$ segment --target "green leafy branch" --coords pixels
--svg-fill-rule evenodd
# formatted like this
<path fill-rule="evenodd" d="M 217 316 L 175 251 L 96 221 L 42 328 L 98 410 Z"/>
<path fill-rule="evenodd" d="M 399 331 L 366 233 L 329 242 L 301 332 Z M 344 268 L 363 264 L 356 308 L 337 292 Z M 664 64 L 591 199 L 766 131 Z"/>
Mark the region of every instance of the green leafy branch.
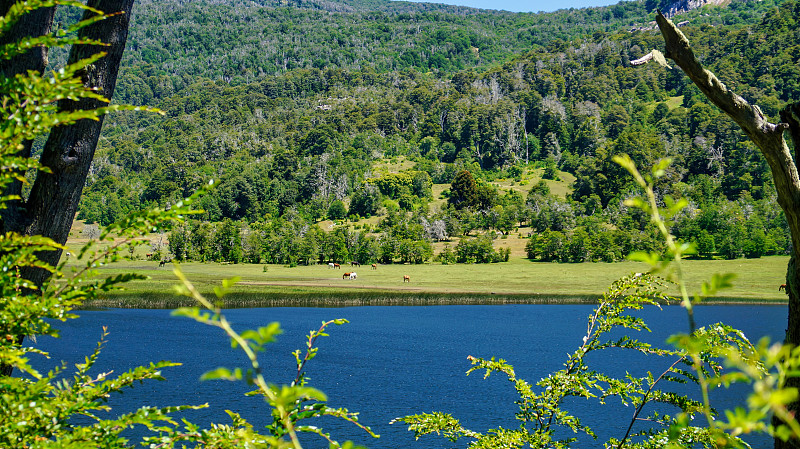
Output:
<path fill-rule="evenodd" d="M 47 251 L 64 251 L 66 247 L 44 237 L 6 233 L 0 237 L 0 263 L 3 299 L 0 303 L 0 366 L 9 367 L 14 366 L 33 375 L 37 375 L 24 358 L 24 354 L 37 351 L 20 346 L 22 335 L 57 335 L 47 319 L 63 320 L 71 317 L 68 311 L 99 291 L 107 291 L 122 282 L 141 277 L 136 275 L 122 275 L 115 278 L 89 282 L 92 268 L 102 259 L 113 257 L 113 251 L 104 251 L 88 264 L 86 269 L 69 276 L 62 274 L 63 264 L 55 268 L 41 260 L 38 255 Z M 114 110 L 139 109 L 131 106 L 113 105 L 102 108 L 65 112 L 58 109 L 58 101 L 90 98 L 108 102 L 100 93 L 83 85 L 79 75 L 81 71 L 99 59 L 103 54 L 97 54 L 45 76 L 32 71 L 9 78 L 0 78 L 0 174 L 0 188 L 4 193 L 12 182 L 27 183 L 25 173 L 30 170 L 51 171 L 35 160 L 21 153 L 25 142 L 47 133 L 54 127 L 84 119 L 95 119 Z M 82 21 L 69 28 L 73 31 L 108 17 L 75 1 L 41 1 L 13 2 L 6 16 L 0 18 L 0 33 L 6 33 L 25 14 L 38 8 L 65 5 L 80 7 L 98 13 L 91 19 Z M 44 44 L 65 45 L 68 41 L 95 45 L 94 41 L 75 41 L 51 35 L 25 38 L 11 45 L 23 50 Z M 56 282 L 49 282 L 42 288 L 25 275 L 37 270 L 48 272 Z M 19 195 L 7 194 L 0 197 L 0 208 L 5 208 L 8 202 L 22 199 Z M 4 46 L 0 57 L 7 59 L 18 53 L 9 46 Z M 155 211 L 153 217 L 161 215 L 160 219 L 169 220 L 177 217 Z M 129 240 L 117 242 L 119 248 L 129 244 Z M 133 234 L 142 233 L 140 227 L 129 231 Z"/>
<path fill-rule="evenodd" d="M 0 33 L 8 32 L 14 24 L 20 20 L 24 15 L 41 8 L 53 7 L 58 5 L 74 7 L 91 11 L 99 15 L 103 15 L 103 12 L 86 5 L 77 0 L 33 0 L 35 1 L 15 2 L 9 7 L 6 15 L 0 17 Z"/>
<path fill-rule="evenodd" d="M 48 251 L 62 251 L 68 249 L 48 238 L 37 236 L 25 236 L 14 233 L 8 233 L 0 237 L 0 291 L 2 295 L 0 303 L 0 346 L 3 350 L 0 354 L 0 364 L 15 367 L 35 377 L 39 376 L 23 356 L 27 353 L 35 352 L 32 347 L 19 347 L 16 336 L 37 335 L 58 336 L 52 320 L 64 321 L 75 316 L 70 311 L 101 293 L 120 288 L 124 283 L 137 279 L 146 279 L 143 275 L 127 273 L 105 278 L 99 276 L 98 268 L 120 259 L 129 247 L 140 244 L 139 237 L 164 224 L 182 220 L 186 215 L 196 213 L 191 206 L 208 189 L 203 189 L 168 210 L 157 209 L 132 213 L 107 228 L 100 237 L 100 241 L 90 240 L 78 252 L 77 259 L 82 261 L 82 265 L 67 267 L 74 261 L 65 260 L 55 267 L 41 260 L 38 254 Z M 51 274 L 51 280 L 40 287 L 25 277 L 23 268 L 45 270 Z"/>
<path fill-rule="evenodd" d="M 232 370 L 224 367 L 217 368 L 204 374 L 201 379 L 206 380 L 216 379 L 246 382 L 257 387 L 256 391 L 249 394 L 261 394 L 272 408 L 273 423 L 267 426 L 273 438 L 268 440 L 272 445 L 282 445 L 282 437 L 288 436 L 292 447 L 301 448 L 297 432 L 314 433 L 326 439 L 333 448 L 351 447 L 350 444 L 341 445 L 327 433 L 314 426 L 300 424 L 302 420 L 324 416 L 333 416 L 353 423 L 374 437 L 379 437 L 371 429 L 358 422 L 356 413 L 351 413 L 346 409 L 329 407 L 326 402 L 328 397 L 322 392 L 307 385 L 307 377 L 304 370 L 306 363 L 316 356 L 318 349 L 315 345 L 317 338 L 329 335 L 325 331 L 330 324 L 340 325 L 348 322 L 344 318 L 324 322 L 317 331 L 312 330 L 307 338 L 305 354 L 298 350 L 293 353 L 296 361 L 297 373 L 295 379 L 288 385 L 279 386 L 267 383 L 257 355 L 282 332 L 278 323 L 272 323 L 254 330 L 247 330 L 237 334 L 227 320 L 218 304 L 213 304 L 200 293 L 175 264 L 174 273 L 182 283 L 176 287 L 176 293 L 195 299 L 202 307 L 187 307 L 174 310 L 173 315 L 189 317 L 199 322 L 222 329 L 230 337 L 232 348 L 240 348 L 245 354 L 250 364 L 248 369 L 236 368 Z M 221 299 L 236 282 L 236 278 L 222 281 L 222 286 L 215 288 L 215 295 Z M 252 433 L 253 438 L 264 438 Z"/>
<path fill-rule="evenodd" d="M 124 282 L 145 277 L 137 274 L 125 274 L 104 278 L 97 277 L 99 266 L 117 260 L 126 247 L 153 228 L 167 222 L 177 220 L 190 213 L 194 196 L 169 210 L 154 210 L 132 214 L 107 229 L 103 236 L 111 245 L 94 249 L 99 243 L 91 240 L 80 252 L 89 254 L 82 268 L 74 268 L 71 274 L 65 273 L 66 261 L 54 267 L 42 261 L 37 255 L 42 252 L 67 249 L 47 238 L 9 233 L 0 238 L 0 337 L 0 362 L 29 375 L 33 380 L 22 377 L 0 376 L 0 390 L 4 391 L 0 406 L 0 447 L 43 447 L 55 441 L 59 447 L 82 447 L 89 443 L 103 447 L 123 447 L 126 440 L 120 437 L 120 432 L 135 425 L 143 425 L 154 431 L 163 433 L 166 441 L 179 441 L 185 434 L 176 435 L 167 424 L 178 425 L 169 415 L 180 410 L 201 408 L 206 406 L 143 407 L 136 411 L 113 419 L 102 419 L 94 412 L 109 410 L 105 403 L 110 395 L 145 380 L 162 380 L 161 369 L 179 365 L 167 361 L 133 369 L 111 379 L 111 372 L 90 376 L 89 372 L 99 356 L 103 340 L 85 361 L 76 365 L 76 371 L 72 381 L 57 378 L 63 371 L 63 366 L 43 375 L 33 368 L 28 357 L 31 353 L 48 356 L 47 352 L 20 344 L 19 336 L 38 335 L 59 336 L 53 323 L 75 317 L 72 310 L 98 294 L 117 288 Z M 41 288 L 22 276 L 23 268 L 46 270 L 53 275 Z M 71 423 L 75 415 L 83 415 L 95 422 L 90 425 L 75 425 Z"/>
<path fill-rule="evenodd" d="M 670 159 L 660 160 L 648 175 L 641 175 L 628 155 L 615 156 L 615 161 L 628 170 L 645 193 L 646 200 L 635 198 L 628 201 L 629 206 L 638 208 L 649 214 L 651 222 L 657 227 L 667 243 L 667 252 L 664 256 L 654 253 L 637 255 L 635 259 L 647 262 L 655 272 L 668 272 L 679 286 L 681 293 L 681 303 L 687 310 L 690 333 L 673 335 L 669 341 L 683 353 L 691 366 L 702 393 L 702 412 L 707 422 L 705 433 L 715 447 L 740 447 L 743 443 L 737 437 L 750 432 L 766 432 L 785 441 L 789 439 L 800 439 L 800 425 L 786 406 L 798 397 L 798 389 L 785 387 L 787 378 L 800 376 L 800 349 L 780 344 L 771 345 L 764 339 L 756 346 L 752 345 L 742 332 L 720 323 L 696 329 L 693 312 L 693 306 L 722 289 L 731 286 L 733 274 L 716 274 L 701 286 L 699 293 L 690 298 L 681 266 L 683 256 L 694 252 L 691 244 L 679 244 L 669 232 L 672 218 L 686 206 L 686 201 L 664 197 L 662 208 L 654 192 L 654 180 L 662 176 L 670 163 Z M 710 404 L 709 391 L 714 388 L 730 386 L 734 382 L 752 383 L 753 391 L 748 397 L 747 408 L 739 407 L 724 412 L 725 419 L 717 419 Z M 691 415 L 684 413 L 677 417 L 670 429 L 670 447 L 686 447 L 690 445 L 677 436 L 687 430 Z M 776 426 L 768 423 L 773 414 L 782 421 Z"/>
<path fill-rule="evenodd" d="M 21 148 L 23 142 L 44 134 L 54 127 L 71 124 L 84 119 L 96 120 L 100 117 L 111 112 L 125 110 L 154 112 L 164 114 L 155 108 L 115 104 L 99 108 L 64 111 L 59 109 L 58 102 L 64 100 L 78 101 L 82 99 L 94 99 L 107 104 L 110 100 L 94 89 L 84 86 L 79 74 L 106 54 L 100 52 L 44 76 L 37 72 L 32 71 L 9 78 L 0 79 L 0 92 L 2 99 L 0 110 L 4 118 L 0 123 L 0 134 L 2 154 L 11 156 L 15 155 Z M 12 166 L 8 167 L 4 166 L 4 171 L 20 168 Z M 20 164 L 20 160 L 10 160 L 15 163 Z"/>
<path fill-rule="evenodd" d="M 608 338 L 609 331 L 620 328 L 636 331 L 650 331 L 645 322 L 628 312 L 648 306 L 656 306 L 674 301 L 662 292 L 664 281 L 654 276 L 636 273 L 614 282 L 588 318 L 586 333 L 577 349 L 569 355 L 564 368 L 541 379 L 535 386 L 517 377 L 513 367 L 503 359 L 468 357 L 473 366 L 466 372 L 484 371 L 484 379 L 494 373 L 502 373 L 513 384 L 518 396 L 515 418 L 521 425 L 514 429 L 498 428 L 482 433 L 465 428 L 450 414 L 438 412 L 404 416 L 391 422 L 404 422 L 417 438 L 427 434 L 439 434 L 452 441 L 465 437 L 472 439 L 470 448 L 543 447 L 567 448 L 575 442 L 576 438 L 555 439 L 561 429 L 574 433 L 581 432 L 596 439 L 595 432 L 562 407 L 568 397 L 594 398 L 602 405 L 614 396 L 626 405 L 634 405 L 636 410 L 623 440 L 610 440 L 616 447 L 623 447 L 631 436 L 665 433 L 671 421 L 670 417 L 653 412 L 646 418 L 639 418 L 646 403 L 658 402 L 672 405 L 684 412 L 693 413 L 702 409 L 701 403 L 655 388 L 662 381 L 686 383 L 693 380 L 690 374 L 680 368 L 684 358 L 680 351 L 656 347 L 629 337 Z M 618 379 L 590 369 L 586 358 L 589 354 L 611 348 L 627 349 L 661 357 L 677 357 L 660 376 L 654 378 L 650 373 L 642 379 L 629 375 Z M 632 435 L 632 428 L 635 422 L 648 422 L 659 427 L 655 430 L 648 429 Z"/>
<path fill-rule="evenodd" d="M 100 419 L 94 412 L 110 410 L 105 403 L 111 393 L 120 391 L 144 380 L 163 380 L 161 370 L 166 367 L 178 366 L 179 364 L 168 362 L 151 363 L 148 367 L 138 367 L 125 372 L 114 378 L 110 378 L 111 371 L 92 376 L 89 372 L 97 360 L 107 335 L 105 328 L 102 337 L 93 353 L 75 366 L 76 371 L 71 380 L 59 378 L 64 369 L 63 365 L 32 381 L 19 377 L 1 377 L 0 382 L 4 397 L 0 404 L 0 447 L 43 447 L 57 440 L 62 448 L 90 444 L 105 447 L 120 447 L 119 432 L 136 424 L 160 431 L 168 430 L 156 422 L 175 423 L 169 415 L 177 411 L 202 408 L 207 405 L 156 408 L 144 407 L 134 412 L 112 419 Z M 71 423 L 75 415 L 83 415 L 95 422 L 90 425 L 75 425 Z"/>
<path fill-rule="evenodd" d="M 67 261 L 53 267 L 38 256 L 44 251 L 64 251 L 66 247 L 44 237 L 8 233 L 0 237 L 0 364 L 23 372 L 29 376 L 0 375 L 0 447 L 93 447 L 120 448 L 129 446 L 120 433 L 136 424 L 161 434 L 144 440 L 153 448 L 171 448 L 184 441 L 211 447 L 299 447 L 290 418 L 284 421 L 292 436 L 292 443 L 273 436 L 259 437 L 241 417 L 231 412 L 233 426 L 213 425 L 211 429 L 202 429 L 185 421 L 182 430 L 170 416 L 174 412 L 206 406 L 144 407 L 113 419 L 100 419 L 96 412 L 110 409 L 105 403 L 109 396 L 139 381 L 162 378 L 160 369 L 177 365 L 168 361 L 136 368 L 111 379 L 111 372 L 89 375 L 99 356 L 103 340 L 91 355 L 77 365 L 74 377 L 70 380 L 60 378 L 64 365 L 43 375 L 34 369 L 28 359 L 29 354 L 49 355 L 43 351 L 23 345 L 24 337 L 35 334 L 58 336 L 52 321 L 73 318 L 71 310 L 99 292 L 117 288 L 121 283 L 143 277 L 134 273 L 96 280 L 98 267 L 120 259 L 123 248 L 135 247 L 140 237 L 171 220 L 179 221 L 192 212 L 190 205 L 203 191 L 167 210 L 157 209 L 130 215 L 105 229 L 100 242 L 92 241 L 80 250 L 78 258 L 84 266 L 72 267 L 71 275 L 66 275 Z M 144 108 L 120 105 L 69 112 L 60 111 L 57 103 L 62 100 L 91 99 L 108 102 L 98 91 L 83 86 L 79 74 L 104 55 L 100 53 L 45 76 L 32 72 L 0 80 L 0 185 L 3 192 L 13 182 L 25 183 L 27 170 L 49 171 L 23 153 L 24 143 L 49 132 L 53 127 L 86 119 L 95 119 L 114 110 L 139 110 Z M 69 5 L 91 10 L 96 16 L 50 35 L 28 38 L 0 48 L 0 57 L 7 59 L 37 46 L 76 44 L 103 45 L 99 41 L 74 39 L 67 34 L 109 16 L 71 0 L 31 0 L 24 2 L 14 2 L 6 16 L 0 18 L 0 33 L 6 34 L 22 15 L 41 7 Z M 326 399 L 322 393 L 307 387 L 266 387 L 256 363 L 256 382 L 275 399 L 271 402 L 287 416 L 286 410 L 300 398 Z M 253 350 L 258 350 L 273 337 L 276 327 L 233 339 L 248 353 L 254 363 Z M 43 270 L 51 274 L 40 286 L 25 277 L 33 270 Z M 21 200 L 20 195 L 3 195 L 0 199 L 0 208 L 10 201 Z M 323 414 L 350 417 L 344 409 L 331 409 Z M 73 418 L 80 414 L 94 422 L 85 426 Z M 351 448 L 353 444 L 345 443 L 342 447 Z M 304 360 L 314 357 L 312 352 Z"/>
<path fill-rule="evenodd" d="M 161 111 L 155 108 L 116 104 L 98 108 L 67 111 L 59 109 L 58 103 L 63 100 L 78 101 L 82 99 L 92 99 L 105 103 L 111 102 L 102 93 L 83 84 L 81 73 L 106 54 L 100 52 L 45 75 L 35 71 L 18 74 L 11 78 L 0 78 L 0 153 L 2 160 L 0 167 L 0 190 L 4 191 L 11 181 L 27 182 L 24 175 L 28 170 L 35 169 L 45 172 L 50 172 L 35 160 L 19 153 L 23 148 L 23 143 L 47 134 L 53 127 L 71 124 L 84 119 L 96 120 L 110 112 L 126 110 L 155 112 L 164 115 Z M 23 2 L 13 2 L 5 16 L 0 17 L 0 34 L 5 34 L 26 14 L 39 8 L 63 5 L 93 11 L 96 15 L 71 25 L 67 29 L 40 36 L 27 37 L 0 47 L 0 59 L 8 60 L 35 47 L 60 47 L 75 44 L 106 46 L 103 42 L 87 39 L 81 39 L 73 36 L 75 31 L 111 16 L 74 0 L 34 0 Z M 6 195 L 0 198 L 3 202 L 22 199 L 15 195 Z"/>

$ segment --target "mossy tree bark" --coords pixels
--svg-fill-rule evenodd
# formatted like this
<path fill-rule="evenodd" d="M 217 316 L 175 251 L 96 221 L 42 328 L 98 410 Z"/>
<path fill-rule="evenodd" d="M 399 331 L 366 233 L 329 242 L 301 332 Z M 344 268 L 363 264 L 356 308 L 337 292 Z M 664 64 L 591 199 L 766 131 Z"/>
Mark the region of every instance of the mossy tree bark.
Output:
<path fill-rule="evenodd" d="M 711 72 L 703 68 L 695 56 L 685 35 L 668 19 L 659 12 L 656 19 L 666 44 L 665 56 L 673 60 L 689 77 L 709 100 L 731 117 L 757 146 L 768 162 L 777 192 L 778 202 L 785 214 L 790 228 L 792 247 L 791 257 L 786 274 L 787 293 L 789 297 L 789 311 L 785 342 L 794 345 L 800 344 L 800 266 L 797 262 L 800 258 L 800 181 L 798 177 L 797 154 L 800 149 L 800 103 L 791 104 L 781 111 L 781 123 L 771 124 L 756 105 L 752 105 L 729 89 Z M 785 442 L 775 438 L 775 448 L 800 448 L 800 441 L 794 440 Z M 794 144 L 794 156 L 784 136 L 788 130 Z M 790 378 L 788 387 L 800 387 L 800 378 Z M 796 402 L 788 407 L 797 417 L 800 403 Z"/>
<path fill-rule="evenodd" d="M 0 211 L 0 231 L 45 236 L 61 244 L 65 243 L 70 231 L 100 135 L 103 121 L 102 115 L 99 120 L 83 119 L 71 125 L 57 127 L 50 131 L 39 162 L 50 169 L 51 173 L 38 172 L 29 197 L 9 204 L 7 209 Z M 71 48 L 68 63 L 73 63 L 100 52 L 107 54 L 86 69 L 82 79 L 86 86 L 97 90 L 110 99 L 113 95 L 122 56 L 125 47 L 134 0 L 89 0 L 88 5 L 113 16 L 82 28 L 78 37 L 105 42 L 107 46 L 75 45 Z M 13 42 L 29 36 L 38 36 L 51 32 L 55 8 L 45 8 L 33 12 L 2 38 L 5 42 Z M 0 71 L 7 76 L 32 70 L 43 72 L 47 64 L 47 51 L 41 47 L 0 65 Z M 105 103 L 91 98 L 78 101 L 61 101 L 58 106 L 63 111 L 86 110 L 102 107 Z M 42 285 L 50 275 L 46 270 L 32 270 L 21 274 L 38 285 Z M 41 253 L 39 258 L 54 266 L 61 256 L 60 250 Z M 2 0 L 0 4 L 0 12 L 7 11 L 15 1 Z M 18 183 L 9 187 L 10 193 L 22 191 Z M 11 367 L 1 366 L 0 374 L 9 375 Z M 84 19 L 90 18 L 94 13 L 86 11 Z M 30 156 L 30 145 L 22 150 Z"/>

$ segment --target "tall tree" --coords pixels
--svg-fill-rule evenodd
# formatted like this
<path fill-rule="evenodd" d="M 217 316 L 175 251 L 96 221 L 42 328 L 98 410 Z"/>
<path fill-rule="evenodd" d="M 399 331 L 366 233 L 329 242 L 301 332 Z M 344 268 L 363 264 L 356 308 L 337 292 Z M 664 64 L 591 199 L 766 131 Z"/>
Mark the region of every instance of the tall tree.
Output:
<path fill-rule="evenodd" d="M 455 208 L 460 209 L 473 206 L 476 203 L 477 187 L 476 183 L 471 173 L 466 170 L 462 170 L 455 176 L 451 184 L 451 189 L 450 196 L 448 200 Z"/>
<path fill-rule="evenodd" d="M 800 102 L 787 105 L 780 113 L 782 123 L 773 124 L 766 119 L 758 106 L 752 105 L 723 84 L 714 74 L 704 68 L 695 56 L 685 35 L 669 20 L 659 12 L 657 16 L 657 22 L 665 40 L 666 48 L 665 56 L 673 60 L 689 77 L 706 97 L 733 119 L 759 148 L 769 164 L 777 192 L 778 202 L 785 214 L 791 234 L 792 250 L 786 276 L 787 291 L 789 298 L 788 323 L 785 342 L 795 346 L 800 345 L 800 189 L 797 163 L 800 157 Z M 785 441 L 775 438 L 775 449 L 800 448 L 800 441 L 794 440 Z M 800 416 L 800 401 L 796 401 L 788 406 L 794 416 Z M 790 377 L 787 381 L 787 387 L 800 387 L 800 377 Z M 783 135 L 787 129 L 794 143 L 794 156 Z"/>
<path fill-rule="evenodd" d="M 83 119 L 74 124 L 54 128 L 46 142 L 40 160 L 41 165 L 49 168 L 51 172 L 38 172 L 29 196 L 0 212 L 3 232 L 16 232 L 27 235 L 42 235 L 62 244 L 66 242 L 97 145 L 103 121 L 102 115 L 98 120 Z M 90 0 L 87 5 L 113 16 L 82 28 L 79 32 L 79 39 L 106 42 L 108 46 L 94 45 L 75 45 L 71 48 L 68 63 L 74 63 L 101 52 L 106 54 L 87 68 L 83 76 L 84 85 L 100 92 L 108 98 L 112 97 L 127 36 L 130 14 L 134 0 Z M 47 63 L 47 51 L 40 48 L 28 53 L 24 57 L 13 59 L 3 69 L 4 74 L 22 73 L 28 70 L 42 71 Z M 52 28 L 53 14 L 40 14 L 37 10 L 35 27 L 19 26 L 2 39 L 12 42 L 34 33 L 46 33 Z M 105 106 L 104 102 L 94 99 L 82 99 L 78 101 L 62 100 L 59 104 L 59 109 L 65 111 L 90 110 Z M 53 264 L 58 261 L 61 252 L 53 252 L 41 256 L 47 262 Z M 0 11 L 8 11 L 14 1 L 3 1 L 0 5 Z M 47 277 L 45 272 L 30 280 L 40 283 Z M 87 19 L 97 14 L 87 10 L 83 19 Z M 17 183 L 12 189 L 20 192 L 21 186 Z"/>
<path fill-rule="evenodd" d="M 33 38 L 50 34 L 56 7 L 40 8 L 23 15 L 11 28 L 8 32 L 0 34 L 0 45 L 8 45 L 19 41 L 24 38 Z M 0 59 L 0 76 L 6 79 L 11 79 L 17 75 L 24 74 L 29 70 L 42 73 L 47 66 L 48 56 L 48 48 L 43 46 L 33 48 L 26 52 L 9 59 Z M 19 196 L 22 190 L 22 182 L 17 181 L 10 184 L 6 189 L 5 194 Z M 0 5 L 0 15 L 5 16 L 9 13 L 15 1 L 1 0 Z M 21 157 L 30 157 L 33 141 L 26 141 L 20 153 Z M 3 231 L 13 230 L 3 224 Z M 1 217 L 6 221 L 4 211 L 0 210 Z M 11 208 L 17 203 L 10 203 Z"/>
<path fill-rule="evenodd" d="M 48 237 L 61 245 L 66 242 L 79 202 L 100 135 L 103 119 L 101 114 L 98 120 L 84 119 L 69 125 L 58 126 L 50 132 L 39 161 L 50 172 L 38 171 L 31 192 L 27 199 L 11 202 L 6 209 L 0 211 L 0 231 Z M 75 63 L 102 52 L 104 56 L 88 66 L 82 74 L 83 84 L 110 99 L 113 94 L 122 55 L 126 42 L 133 0 L 89 0 L 87 5 L 95 10 L 86 10 L 83 19 L 87 20 L 97 15 L 99 9 L 110 16 L 79 29 L 78 40 L 82 42 L 102 42 L 108 45 L 78 44 L 72 46 L 67 64 Z M 31 13 L 8 32 L 2 35 L 2 42 L 16 42 L 27 37 L 43 36 L 51 32 L 55 8 L 42 8 Z M 31 70 L 42 73 L 47 65 L 47 48 L 37 47 L 22 55 L 4 62 L 0 68 L 2 75 L 8 77 Z M 90 98 L 83 98 L 77 101 L 64 99 L 59 102 L 59 111 L 96 110 L 106 105 L 102 100 Z M 41 286 L 49 276 L 49 271 L 39 269 L 21 273 L 25 278 Z M 62 251 L 49 251 L 38 256 L 46 263 L 56 266 Z M 0 4 L 0 12 L 7 13 L 17 1 L 2 0 Z M 6 194 L 18 194 L 22 191 L 20 181 L 7 188 Z M 30 156 L 31 144 L 27 143 L 22 150 L 22 156 Z M 1 366 L 0 374 L 7 375 L 11 373 L 11 366 Z"/>

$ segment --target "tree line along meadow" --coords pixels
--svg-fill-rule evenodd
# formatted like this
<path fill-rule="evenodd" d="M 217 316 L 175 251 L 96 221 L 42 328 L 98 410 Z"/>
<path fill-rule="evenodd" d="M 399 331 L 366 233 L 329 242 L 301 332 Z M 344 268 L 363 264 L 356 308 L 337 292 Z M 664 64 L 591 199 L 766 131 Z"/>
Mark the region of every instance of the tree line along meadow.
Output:
<path fill-rule="evenodd" d="M 153 260 L 204 261 L 306 265 L 324 262 L 395 263 L 488 263 L 508 261 L 511 252 L 508 247 L 495 247 L 494 242 L 510 238 L 527 240 L 524 252 L 530 260 L 569 262 L 613 262 L 622 260 L 633 251 L 663 251 L 663 243 L 656 233 L 648 227 L 647 217 L 639 212 L 628 213 L 617 209 L 613 226 L 603 219 L 604 215 L 552 194 L 547 184 L 540 180 L 525 197 L 513 189 L 500 197 L 489 184 L 483 184 L 484 192 L 492 192 L 488 208 L 474 208 L 453 202 L 458 190 L 454 187 L 438 212 L 426 214 L 418 211 L 405 211 L 392 202 L 385 201 L 385 212 L 371 220 L 357 220 L 358 214 L 351 214 L 352 221 L 348 221 L 344 204 L 335 201 L 327 213 L 330 220 L 319 222 L 308 220 L 292 210 L 281 216 L 249 223 L 225 218 L 218 222 L 191 220 L 174 226 L 159 238 L 152 238 L 148 253 Z M 749 203 L 731 202 L 732 207 L 715 207 L 711 204 L 694 214 L 688 212 L 680 216 L 674 229 L 678 238 L 697 243 L 697 257 L 734 259 L 740 257 L 755 258 L 767 255 L 786 254 L 788 235 L 779 211 L 750 209 L 748 219 L 741 220 Z M 469 171 L 458 173 L 457 179 L 472 178 Z M 769 205 L 764 200 L 750 203 L 763 208 Z M 382 195 L 376 187 L 374 194 L 376 200 Z M 773 217 L 769 223 L 762 221 L 763 216 Z"/>

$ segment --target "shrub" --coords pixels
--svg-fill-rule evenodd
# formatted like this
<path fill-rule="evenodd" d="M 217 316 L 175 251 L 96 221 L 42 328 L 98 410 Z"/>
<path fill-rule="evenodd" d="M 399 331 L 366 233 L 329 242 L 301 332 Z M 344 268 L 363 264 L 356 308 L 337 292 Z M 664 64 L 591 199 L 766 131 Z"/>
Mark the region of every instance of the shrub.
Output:
<path fill-rule="evenodd" d="M 328 218 L 332 220 L 341 220 L 347 217 L 347 211 L 343 202 L 339 200 L 334 200 L 329 207 L 327 213 Z"/>
<path fill-rule="evenodd" d="M 474 238 L 462 238 L 457 245 L 455 249 L 456 261 L 460 263 L 490 263 L 502 261 L 504 257 L 499 252 L 495 251 L 492 245 L 492 236 L 485 234 Z"/>

